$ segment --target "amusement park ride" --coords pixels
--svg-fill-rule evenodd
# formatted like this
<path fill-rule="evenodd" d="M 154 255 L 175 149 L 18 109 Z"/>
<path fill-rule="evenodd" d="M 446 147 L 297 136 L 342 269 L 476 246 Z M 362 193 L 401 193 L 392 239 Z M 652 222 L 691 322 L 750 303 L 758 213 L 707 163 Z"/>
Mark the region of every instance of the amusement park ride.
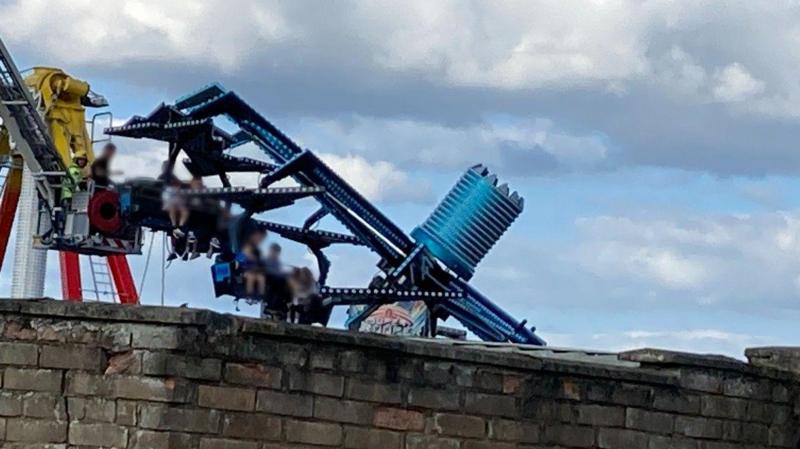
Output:
<path fill-rule="evenodd" d="M 211 271 L 216 296 L 228 295 L 261 304 L 266 312 L 285 310 L 287 299 L 270 288 L 265 295 L 247 294 L 237 254 L 247 233 L 262 229 L 306 246 L 317 259 L 319 275 L 313 297 L 300 322 L 327 325 L 333 306 L 349 306 L 351 314 L 347 324 L 351 330 L 361 330 L 364 320 L 391 303 L 416 303 L 426 310 L 422 336 L 442 335 L 437 322 L 452 317 L 475 335 L 485 341 L 545 344 L 524 321 L 518 321 L 468 284 L 477 265 L 523 210 L 523 200 L 480 164 L 469 169 L 429 217 L 409 235 L 405 233 L 319 159 L 311 150 L 302 148 L 234 93 L 214 84 L 170 104 L 162 104 L 147 116 L 135 116 L 123 125 L 104 129 L 108 136 L 156 140 L 168 143 L 165 173 L 171 173 L 181 152 L 189 157 L 182 162 L 194 177 L 218 177 L 223 187 L 184 189 L 180 195 L 197 203 L 217 206 L 192 209 L 187 226 L 193 234 L 192 252 L 215 255 Z M 113 189 L 94 188 L 90 183 L 74 195 L 70 210 L 61 210 L 58 199 L 68 164 L 76 152 L 83 151 L 91 158 L 92 142 L 85 125 L 83 105 L 105 105 L 86 85 L 55 69 L 35 69 L 32 76 L 23 79 L 0 40 L 0 117 L 13 147 L 0 134 L 0 153 L 10 168 L 0 206 L 0 264 L 4 254 L 20 193 L 27 179 L 30 184 L 30 225 L 20 213 L 17 259 L 44 249 L 60 253 L 64 299 L 82 300 L 78 256 L 105 257 L 121 303 L 139 302 L 125 256 L 141 253 L 143 228 L 170 233 L 174 229 L 163 207 L 164 181 L 140 178 L 116 184 Z M 326 285 L 330 264 L 323 251 L 333 244 L 364 246 L 378 255 L 380 273 L 364 288 L 334 288 Z M 314 198 L 320 207 L 298 227 L 257 219 L 264 212 L 289 206 L 306 197 Z M 229 151 L 248 142 L 256 145 L 271 161 L 233 156 Z M 259 186 L 232 186 L 228 173 L 259 173 Z M 342 224 L 350 234 L 315 229 L 328 214 Z M 221 116 L 237 126 L 236 132 L 227 132 L 214 123 Z M 172 239 L 175 249 L 183 253 L 187 240 Z M 295 187 L 275 187 L 279 181 L 293 179 Z M 269 285 L 285 284 L 285 279 L 270 279 Z M 34 290 L 21 296 L 37 296 Z"/>

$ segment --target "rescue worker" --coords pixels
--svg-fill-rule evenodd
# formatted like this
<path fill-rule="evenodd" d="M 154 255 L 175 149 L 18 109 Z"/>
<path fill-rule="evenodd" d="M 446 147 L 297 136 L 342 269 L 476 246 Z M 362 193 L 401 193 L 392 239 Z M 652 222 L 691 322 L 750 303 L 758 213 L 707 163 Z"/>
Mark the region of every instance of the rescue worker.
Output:
<path fill-rule="evenodd" d="M 71 208 L 72 204 L 72 200 L 74 193 L 80 189 L 80 186 L 84 179 L 83 173 L 87 165 L 88 160 L 85 152 L 81 151 L 76 151 L 73 155 L 72 164 L 68 167 L 67 174 L 62 180 L 60 204 L 61 206 L 61 212 L 57 221 L 58 233 L 59 235 L 63 234 L 66 219 L 66 215 Z"/>
<path fill-rule="evenodd" d="M 90 175 L 96 186 L 102 188 L 107 188 L 111 186 L 110 173 L 110 163 L 116 153 L 117 148 L 113 143 L 109 142 L 103 148 L 100 156 L 96 157 L 92 164 L 91 163 Z"/>

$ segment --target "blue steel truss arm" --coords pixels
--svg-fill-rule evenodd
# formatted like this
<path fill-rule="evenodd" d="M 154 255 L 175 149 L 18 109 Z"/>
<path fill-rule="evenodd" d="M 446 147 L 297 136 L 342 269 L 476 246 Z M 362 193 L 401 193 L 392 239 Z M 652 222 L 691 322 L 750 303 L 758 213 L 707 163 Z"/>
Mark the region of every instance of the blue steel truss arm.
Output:
<path fill-rule="evenodd" d="M 277 223 L 266 221 L 256 220 L 256 224 L 261 228 L 277 234 L 284 238 L 298 242 L 309 246 L 313 246 L 323 248 L 335 244 L 340 244 L 363 245 L 357 238 L 350 235 L 327 231 L 315 230 L 309 230 L 299 227 Z"/>
<path fill-rule="evenodd" d="M 483 340 L 541 345 L 546 345 L 545 341 L 536 335 L 532 330 L 525 327 L 525 321 L 519 322 L 475 289 L 462 280 L 455 278 L 450 283 L 449 287 L 463 292 L 464 301 L 452 302 L 442 302 L 439 306 L 463 324 Z"/>
<path fill-rule="evenodd" d="M 303 225 L 304 231 L 309 229 L 325 217 L 329 212 L 323 207 L 321 207 L 306 219 Z"/>
<path fill-rule="evenodd" d="M 364 233 L 363 226 L 355 225 L 356 216 L 367 225 L 366 229 L 372 228 L 370 233 L 376 233 L 397 249 L 391 254 L 380 254 L 393 260 L 413 249 L 413 243 L 407 235 L 322 162 L 312 152 L 313 167 L 294 175 L 295 179 L 302 184 L 310 184 L 319 185 L 326 188 L 326 195 L 317 198 L 332 209 L 331 213 L 355 234 L 359 235 Z M 259 146 L 274 160 L 279 163 L 285 163 L 303 152 L 302 148 L 257 112 L 233 92 L 228 92 L 212 98 L 196 106 L 189 112 L 193 118 L 207 118 L 225 114 L 244 131 L 248 132 L 255 143 Z M 322 198 L 334 198 L 340 207 L 332 206 Z M 387 252 L 380 248 L 372 248 L 381 253 Z M 354 228 L 362 228 L 357 232 Z"/>

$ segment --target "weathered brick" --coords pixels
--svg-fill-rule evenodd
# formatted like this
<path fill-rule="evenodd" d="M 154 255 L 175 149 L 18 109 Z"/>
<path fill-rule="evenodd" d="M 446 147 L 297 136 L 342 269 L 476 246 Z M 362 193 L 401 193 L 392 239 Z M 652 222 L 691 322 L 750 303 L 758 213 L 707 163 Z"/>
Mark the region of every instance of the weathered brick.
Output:
<path fill-rule="evenodd" d="M 580 448 L 588 448 L 594 446 L 595 434 L 594 429 L 590 427 L 562 425 L 545 425 L 540 439 L 544 443 L 555 444 L 565 446 Z"/>
<path fill-rule="evenodd" d="M 350 378 L 347 382 L 345 396 L 349 398 L 354 399 L 385 404 L 399 404 L 402 400 L 402 392 L 399 384 L 365 381 L 360 379 Z"/>
<path fill-rule="evenodd" d="M 323 369 L 330 370 L 334 369 L 336 361 L 337 356 L 336 352 L 328 350 L 313 350 L 310 355 L 310 365 L 312 369 Z"/>
<path fill-rule="evenodd" d="M 423 378 L 426 383 L 437 385 L 443 385 L 454 384 L 453 363 L 449 362 L 431 361 L 426 361 L 423 365 Z"/>
<path fill-rule="evenodd" d="M 499 372 L 486 370 L 477 370 L 473 378 L 472 387 L 490 392 L 499 393 L 503 393 L 504 385 L 504 374 Z"/>
<path fill-rule="evenodd" d="M 742 441 L 746 443 L 766 445 L 769 440 L 769 429 L 766 425 L 759 423 L 744 422 L 741 431 Z"/>
<path fill-rule="evenodd" d="M 655 409 L 669 412 L 673 412 L 685 414 L 691 414 L 696 415 L 700 413 L 700 397 L 696 395 L 679 393 L 677 392 L 663 392 L 660 394 L 655 395 L 653 402 Z"/>
<path fill-rule="evenodd" d="M 72 395 L 102 396 L 111 397 L 114 393 L 114 389 L 110 378 L 102 375 L 71 371 L 66 373 L 66 386 L 65 390 L 67 394 Z"/>
<path fill-rule="evenodd" d="M 116 405 L 113 400 L 94 397 L 69 397 L 67 400 L 67 409 L 71 420 L 76 420 L 88 422 L 114 422 Z"/>
<path fill-rule="evenodd" d="M 37 364 L 38 356 L 38 348 L 35 344 L 17 343 L 6 343 L 0 342 L 0 365 L 20 365 L 31 366 Z"/>
<path fill-rule="evenodd" d="M 503 380 L 502 393 L 514 395 L 521 391 L 522 383 L 522 378 L 517 375 L 506 374 L 503 376 Z"/>
<path fill-rule="evenodd" d="M 483 437 L 486 433 L 486 423 L 482 418 L 471 416 L 441 413 L 434 414 L 434 429 L 437 433 L 449 436 L 465 437 L 472 438 L 478 438 Z"/>
<path fill-rule="evenodd" d="M 672 432 L 674 427 L 674 416 L 670 414 L 634 408 L 629 408 L 626 410 L 625 423 L 625 427 L 630 429 L 648 431 L 648 432 L 668 434 Z"/>
<path fill-rule="evenodd" d="M 769 382 L 765 381 L 743 378 L 742 377 L 726 379 L 723 383 L 723 392 L 725 395 L 746 398 L 765 400 L 771 400 L 773 391 L 772 386 Z"/>
<path fill-rule="evenodd" d="M 277 360 L 281 366 L 286 366 L 305 367 L 308 361 L 308 352 L 306 347 L 298 344 L 282 343 L 277 348 Z"/>
<path fill-rule="evenodd" d="M 265 366 L 258 364 L 249 364 L 227 363 L 225 366 L 224 378 L 227 383 L 267 388 L 280 389 L 282 380 L 282 371 L 278 368 Z"/>
<path fill-rule="evenodd" d="M 218 359 L 202 357 L 190 357 L 161 352 L 145 352 L 142 357 L 142 365 L 143 373 L 147 375 L 166 376 L 178 376 L 191 379 L 212 380 L 220 380 L 222 367 L 222 362 Z"/>
<path fill-rule="evenodd" d="M 771 426 L 769 429 L 768 442 L 769 446 L 788 448 L 795 447 L 797 435 L 794 429 L 787 426 Z"/>
<path fill-rule="evenodd" d="M 195 437 L 191 434 L 171 432 L 160 432 L 144 430 L 136 430 L 131 436 L 128 449 L 183 449 L 196 447 Z"/>
<path fill-rule="evenodd" d="M 304 391 L 316 394 L 339 397 L 343 396 L 344 384 L 344 378 L 341 376 L 323 373 L 295 372 L 289 376 L 289 384 L 290 390 L 297 391 Z"/>
<path fill-rule="evenodd" d="M 689 389 L 713 393 L 722 393 L 723 385 L 721 377 L 707 372 L 695 370 L 683 369 L 679 377 L 679 381 L 682 387 Z"/>
<path fill-rule="evenodd" d="M 714 439 L 720 439 L 722 436 L 722 420 L 699 417 L 677 416 L 675 424 L 675 431 L 690 437 Z"/>
<path fill-rule="evenodd" d="M 394 408 L 379 408 L 374 411 L 373 420 L 373 425 L 380 428 L 384 428 L 396 430 L 413 431 L 420 431 L 424 429 L 425 425 L 425 419 L 423 414 L 417 411 Z"/>
<path fill-rule="evenodd" d="M 192 400 L 193 389 L 192 385 L 181 379 L 167 378 L 165 379 L 134 376 L 114 376 L 109 378 L 111 384 L 113 397 L 117 398 L 143 400 L 161 402 L 186 403 Z"/>
<path fill-rule="evenodd" d="M 55 346 L 46 345 L 42 347 L 39 362 L 39 366 L 46 368 L 52 368 L 84 370 L 98 372 L 106 368 L 106 363 L 103 351 L 99 347 L 65 345 Z"/>
<path fill-rule="evenodd" d="M 506 395 L 501 395 L 467 392 L 465 396 L 465 404 L 464 409 L 469 413 L 480 414 L 484 415 L 513 417 L 517 415 L 518 411 L 515 397 Z"/>
<path fill-rule="evenodd" d="M 462 447 L 464 449 L 516 449 L 517 445 L 513 443 L 502 442 L 492 441 L 487 441 L 467 440 L 463 442 Z"/>
<path fill-rule="evenodd" d="M 338 355 L 339 369 L 346 372 L 357 373 L 365 372 L 368 362 L 365 355 L 359 351 L 341 351 Z"/>
<path fill-rule="evenodd" d="M 67 434 L 67 423 L 54 421 L 23 418 L 11 418 L 6 421 L 6 440 L 13 442 L 44 443 L 61 443 L 66 442 Z"/>
<path fill-rule="evenodd" d="M 706 395 L 701 398 L 701 415 L 708 417 L 717 417 L 742 420 L 740 419 L 745 419 L 747 412 L 747 403 L 744 399 L 740 399 L 714 395 Z"/>
<path fill-rule="evenodd" d="M 460 409 L 459 400 L 459 390 L 449 390 L 412 387 L 408 393 L 408 402 L 411 406 L 431 409 L 441 411 L 454 411 Z"/>
<path fill-rule="evenodd" d="M 406 434 L 406 444 L 405 449 L 459 449 L 460 445 L 460 441 L 456 439 L 442 437 L 434 435 L 414 434 Z"/>
<path fill-rule="evenodd" d="M 42 418 L 60 421 L 66 420 L 67 416 L 65 399 L 61 396 L 48 393 L 29 393 L 24 396 L 23 403 L 23 415 L 27 417 L 38 418 Z"/>
<path fill-rule="evenodd" d="M 145 325 L 135 324 L 130 327 L 132 347 L 151 350 L 160 349 L 172 349 L 191 348 L 201 341 L 199 333 L 196 329 L 192 329 L 164 326 Z"/>
<path fill-rule="evenodd" d="M 281 419 L 273 416 L 250 413 L 227 413 L 223 418 L 223 426 L 222 435 L 228 437 L 258 440 L 281 440 Z"/>
<path fill-rule="evenodd" d="M 0 391 L 0 416 L 13 417 L 22 415 L 22 393 L 16 392 Z"/>
<path fill-rule="evenodd" d="M 6 368 L 4 376 L 4 389 L 30 391 L 51 392 L 56 393 L 61 392 L 63 372 L 58 370 L 30 369 Z"/>
<path fill-rule="evenodd" d="M 574 407 L 575 414 L 577 423 L 594 426 L 623 427 L 625 420 L 625 410 L 621 407 L 586 404 L 581 404 Z"/>
<path fill-rule="evenodd" d="M 256 397 L 256 391 L 251 389 L 228 387 L 220 387 L 201 385 L 198 391 L 198 405 L 207 408 L 213 408 L 225 410 L 246 411 L 251 411 L 255 409 Z"/>
<path fill-rule="evenodd" d="M 494 440 L 507 441 L 520 441 L 522 437 L 522 428 L 523 424 L 517 421 L 502 419 L 494 419 L 489 422 L 489 438 Z"/>
<path fill-rule="evenodd" d="M 344 447 L 355 449 L 400 449 L 402 444 L 402 435 L 401 433 L 384 430 L 373 429 L 352 427 L 345 428 Z"/>
<path fill-rule="evenodd" d="M 140 407 L 140 427 L 147 429 L 216 434 L 220 428 L 221 415 L 219 411 L 206 409 L 190 409 L 150 404 L 142 404 Z"/>
<path fill-rule="evenodd" d="M 322 446 L 337 446 L 341 444 L 342 440 L 342 429 L 340 425 L 336 424 L 287 420 L 285 424 L 286 436 L 286 440 L 291 443 L 300 443 L 317 445 Z"/>
<path fill-rule="evenodd" d="M 131 426 L 135 426 L 137 423 L 137 403 L 133 401 L 123 400 L 118 400 L 116 403 L 116 418 L 115 422 L 122 425 Z"/>
<path fill-rule="evenodd" d="M 256 410 L 273 414 L 300 417 L 311 417 L 313 414 L 313 396 L 296 393 L 286 393 L 274 391 L 262 390 L 257 393 L 257 397 Z"/>
<path fill-rule="evenodd" d="M 75 445 L 97 446 L 121 448 L 126 447 L 128 432 L 127 428 L 117 425 L 108 423 L 88 423 L 72 422 L 69 427 L 69 443 Z"/>
<path fill-rule="evenodd" d="M 129 350 L 128 351 L 112 354 L 111 354 L 108 359 L 104 374 L 108 375 L 123 374 L 142 374 L 142 352 Z"/>
<path fill-rule="evenodd" d="M 722 439 L 732 441 L 737 441 L 741 440 L 742 436 L 742 431 L 743 427 L 741 422 L 737 421 L 724 421 L 722 424 Z"/>
<path fill-rule="evenodd" d="M 648 449 L 649 439 L 646 433 L 630 430 L 620 429 L 599 428 L 597 436 L 597 447 L 605 449 Z"/>
<path fill-rule="evenodd" d="M 335 398 L 317 397 L 314 402 L 314 417 L 323 420 L 354 424 L 368 424 L 372 422 L 373 414 L 373 405 L 369 403 L 345 400 Z"/>
<path fill-rule="evenodd" d="M 648 449 L 697 449 L 698 445 L 697 441 L 692 439 L 678 437 L 678 436 L 669 437 L 657 435 L 649 435 L 649 445 Z"/>
<path fill-rule="evenodd" d="M 256 442 L 241 441 L 217 438 L 204 438 L 206 437 L 200 439 L 199 449 L 260 449 L 260 444 Z"/>

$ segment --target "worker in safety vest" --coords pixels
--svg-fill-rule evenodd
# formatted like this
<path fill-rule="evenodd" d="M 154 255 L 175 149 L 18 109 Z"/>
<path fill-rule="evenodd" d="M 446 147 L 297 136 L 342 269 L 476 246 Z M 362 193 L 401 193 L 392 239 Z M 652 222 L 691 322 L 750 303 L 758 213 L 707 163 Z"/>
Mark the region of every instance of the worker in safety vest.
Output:
<path fill-rule="evenodd" d="M 78 150 L 73 155 L 72 163 L 67 170 L 67 175 L 62 179 L 61 194 L 61 213 L 58 218 L 57 223 L 60 235 L 63 232 L 66 215 L 71 208 L 73 195 L 79 188 L 84 179 L 84 171 L 88 162 L 86 152 Z"/>

